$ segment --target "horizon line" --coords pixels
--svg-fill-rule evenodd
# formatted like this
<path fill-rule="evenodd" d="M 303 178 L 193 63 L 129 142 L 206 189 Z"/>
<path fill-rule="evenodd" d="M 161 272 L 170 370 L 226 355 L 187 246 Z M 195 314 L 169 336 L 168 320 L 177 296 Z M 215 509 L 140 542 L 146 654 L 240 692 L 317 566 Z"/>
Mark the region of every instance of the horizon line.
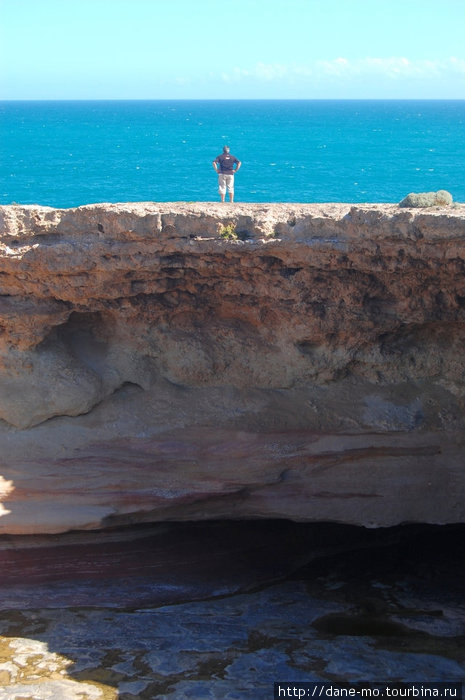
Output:
<path fill-rule="evenodd" d="M 6 98 L 0 97 L 0 102 L 116 102 L 159 102 L 163 101 L 192 102 L 198 101 L 207 102 L 269 102 L 273 101 L 286 102 L 311 101 L 315 102 L 334 101 L 360 101 L 369 102 L 392 101 L 416 102 L 437 101 L 446 101 L 465 102 L 465 98 L 455 97 L 296 97 L 298 98 L 286 97 L 241 98 L 191 97 L 143 97 L 139 98 L 129 97 L 116 97 L 100 98 L 96 97 L 56 98 Z"/>

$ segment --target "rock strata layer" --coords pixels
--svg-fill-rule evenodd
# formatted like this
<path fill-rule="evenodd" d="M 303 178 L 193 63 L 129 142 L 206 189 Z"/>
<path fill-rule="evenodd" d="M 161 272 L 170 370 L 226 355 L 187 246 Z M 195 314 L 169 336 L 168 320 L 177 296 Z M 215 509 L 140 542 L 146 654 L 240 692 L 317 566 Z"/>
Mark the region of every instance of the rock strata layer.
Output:
<path fill-rule="evenodd" d="M 0 207 L 0 534 L 54 533 L 155 521 L 236 518 L 286 518 L 298 521 L 334 521 L 376 527 L 408 522 L 451 523 L 465 520 L 464 412 L 465 270 L 465 205 L 424 211 L 389 205 L 249 205 L 133 203 L 91 205 L 67 211 L 35 206 Z"/>

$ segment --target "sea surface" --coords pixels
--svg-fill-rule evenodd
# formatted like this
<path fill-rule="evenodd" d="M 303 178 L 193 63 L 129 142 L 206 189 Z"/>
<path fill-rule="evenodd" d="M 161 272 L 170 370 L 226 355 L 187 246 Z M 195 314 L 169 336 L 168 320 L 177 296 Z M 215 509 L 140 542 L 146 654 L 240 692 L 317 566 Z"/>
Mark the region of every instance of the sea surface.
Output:
<path fill-rule="evenodd" d="M 465 202 L 465 100 L 448 101 L 270 100 L 210 101 L 0 101 L 0 204 L 39 204 L 65 208 L 96 202 L 147 201 L 217 201 L 217 180 L 211 164 L 226 143 L 244 165 L 236 178 L 236 200 L 244 202 L 398 202 L 411 191 L 447 189 L 456 201 Z"/>

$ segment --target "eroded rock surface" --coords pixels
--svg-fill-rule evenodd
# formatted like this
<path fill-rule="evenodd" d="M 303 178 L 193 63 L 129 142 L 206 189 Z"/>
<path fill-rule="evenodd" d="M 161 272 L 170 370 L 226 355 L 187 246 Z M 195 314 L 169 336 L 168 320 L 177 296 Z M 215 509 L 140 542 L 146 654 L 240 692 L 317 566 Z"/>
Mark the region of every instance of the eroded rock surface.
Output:
<path fill-rule="evenodd" d="M 0 501 L 0 532 L 14 534 L 55 533 L 150 521 L 225 518 L 287 518 L 300 521 L 334 521 L 380 527 L 405 522 L 455 523 L 465 520 L 464 414 L 465 266 L 465 205 L 421 211 L 389 205 L 250 205 L 134 203 L 91 205 L 67 211 L 35 206 L 0 207 Z M 226 241 L 220 233 L 231 224 L 238 239 Z"/>
<path fill-rule="evenodd" d="M 110 599 L 114 607 L 94 607 L 58 609 L 34 590 L 30 603 L 22 609 L 15 598 L 14 609 L 0 609 L 0 700 L 17 700 L 21 698 L 77 700 L 154 700 L 204 700 L 209 697 L 230 700 L 269 700 L 273 694 L 273 683 L 286 679 L 295 682 L 326 682 L 334 688 L 357 682 L 412 682 L 412 677 L 427 682 L 461 683 L 465 673 L 464 539 L 462 526 L 439 528 L 395 528 L 399 537 L 390 545 L 381 542 L 392 530 L 362 531 L 367 538 L 379 540 L 377 548 L 367 547 L 315 561 L 286 581 L 246 594 L 172 604 L 168 603 L 125 609 L 120 600 Z M 231 575 L 235 556 L 231 548 L 228 570 Z M 76 582 L 69 583 L 68 598 L 76 591 Z M 278 546 L 276 562 L 284 551 Z M 162 577 L 171 570 L 161 566 Z M 39 597 L 43 605 L 33 609 Z M 177 581 L 185 586 L 184 575 Z"/>

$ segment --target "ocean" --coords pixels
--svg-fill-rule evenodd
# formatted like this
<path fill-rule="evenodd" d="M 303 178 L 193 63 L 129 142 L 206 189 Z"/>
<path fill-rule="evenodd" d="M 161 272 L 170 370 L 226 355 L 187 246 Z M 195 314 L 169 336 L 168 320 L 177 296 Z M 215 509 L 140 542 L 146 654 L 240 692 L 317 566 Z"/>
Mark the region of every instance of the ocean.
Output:
<path fill-rule="evenodd" d="M 217 179 L 211 163 L 226 143 L 243 164 L 236 178 L 236 202 L 398 202 L 411 191 L 449 190 L 455 201 L 465 201 L 465 100 L 450 101 L 268 100 L 218 101 L 0 101 L 0 204 L 39 204 L 65 208 L 96 202 L 153 201 L 218 201 Z"/>

